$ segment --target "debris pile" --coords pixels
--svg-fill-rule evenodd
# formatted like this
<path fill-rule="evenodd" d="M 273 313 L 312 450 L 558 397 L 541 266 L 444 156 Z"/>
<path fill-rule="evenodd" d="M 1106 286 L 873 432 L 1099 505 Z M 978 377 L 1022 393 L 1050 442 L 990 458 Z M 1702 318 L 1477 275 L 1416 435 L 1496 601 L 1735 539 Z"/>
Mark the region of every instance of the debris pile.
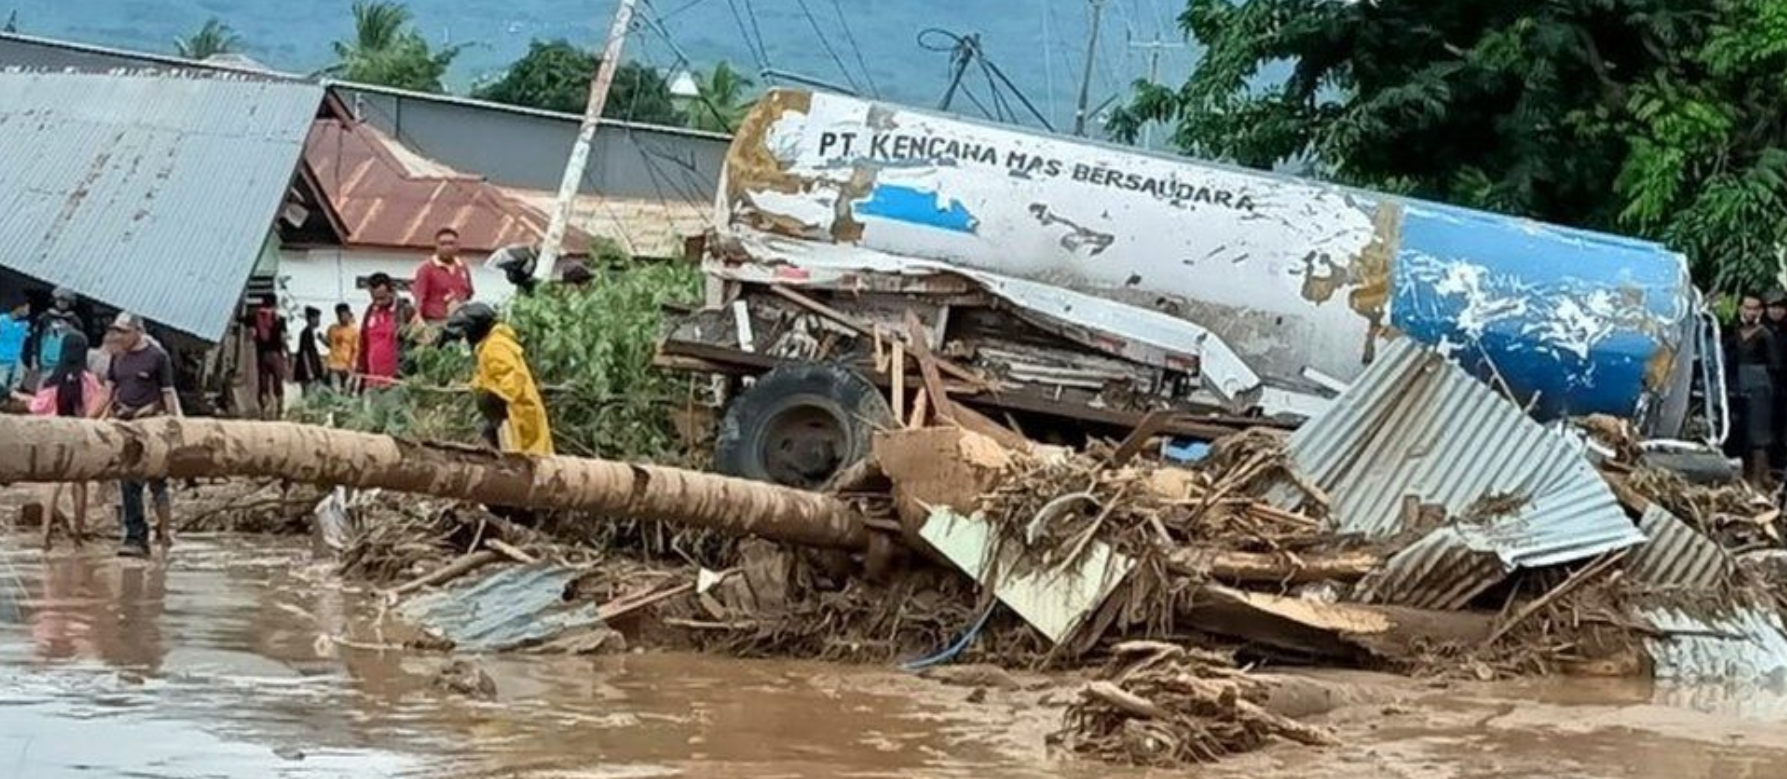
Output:
<path fill-rule="evenodd" d="M 1214 761 L 1228 755 L 1257 749 L 1276 737 L 1316 747 L 1338 743 L 1329 732 L 1269 711 L 1261 705 L 1267 697 L 1267 687 L 1236 666 L 1228 655 L 1159 642 L 1123 642 L 1112 647 L 1113 659 L 1099 680 L 1089 683 L 1066 712 L 1062 729 L 1050 735 L 1050 743 L 1072 752 L 1107 762 L 1144 766 L 1169 767 Z"/>

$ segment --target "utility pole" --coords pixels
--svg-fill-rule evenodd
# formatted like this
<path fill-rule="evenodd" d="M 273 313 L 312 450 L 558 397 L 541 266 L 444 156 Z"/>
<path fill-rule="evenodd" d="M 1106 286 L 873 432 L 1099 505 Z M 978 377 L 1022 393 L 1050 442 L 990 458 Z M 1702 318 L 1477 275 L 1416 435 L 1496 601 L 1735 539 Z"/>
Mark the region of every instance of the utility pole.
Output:
<path fill-rule="evenodd" d="M 573 210 L 574 202 L 587 166 L 591 146 L 618 66 L 637 0 L 620 0 L 603 53 L 592 81 L 585 113 L 565 170 L 534 274 L 537 279 L 545 280 L 550 278 L 561 250 L 561 245 Z"/>
<path fill-rule="evenodd" d="M 1183 43 L 1164 41 L 1158 38 L 1150 41 L 1140 41 L 1128 40 L 1128 46 L 1132 49 L 1142 49 L 1149 51 L 1148 83 L 1157 83 L 1159 64 L 1163 50 L 1185 48 Z M 1154 122 L 1148 122 L 1143 129 L 1142 149 L 1151 149 Z"/>
<path fill-rule="evenodd" d="M 1095 56 L 1103 9 L 1107 0 L 1090 0 L 1092 17 L 1084 67 L 1077 100 L 1073 134 L 1077 136 L 1084 136 L 1088 112 L 1089 92 L 1094 71 Z"/>

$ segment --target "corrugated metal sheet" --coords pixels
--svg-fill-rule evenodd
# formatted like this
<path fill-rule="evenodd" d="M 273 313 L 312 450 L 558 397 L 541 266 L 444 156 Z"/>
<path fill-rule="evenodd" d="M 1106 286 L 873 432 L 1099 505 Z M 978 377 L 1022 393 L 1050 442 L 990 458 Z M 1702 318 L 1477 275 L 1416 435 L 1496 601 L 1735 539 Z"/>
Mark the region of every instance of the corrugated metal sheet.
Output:
<path fill-rule="evenodd" d="M 183 78 L 169 75 L 0 72 L 0 245 L 0 264 L 210 341 L 222 336 L 296 169 L 303 142 L 324 95 L 316 84 L 225 78 Z"/>
<path fill-rule="evenodd" d="M 452 641 L 457 649 L 472 651 L 495 651 L 540 643 L 572 630 L 603 626 L 596 603 L 565 601 L 566 588 L 580 573 L 575 569 L 547 561 L 502 569 L 471 582 L 412 598 L 397 609 L 401 616 L 436 634 Z"/>
<path fill-rule="evenodd" d="M 1462 604 L 1515 568 L 1557 564 L 1641 543 L 1645 538 L 1627 518 L 1610 490 L 1577 451 L 1487 387 L 1432 351 L 1405 338 L 1386 343 L 1372 366 L 1324 414 L 1301 427 L 1291 438 L 1287 450 L 1297 469 L 1332 496 L 1331 514 L 1338 530 L 1380 540 L 1400 533 L 1403 497 L 1415 496 L 1423 503 L 1443 505 L 1452 522 L 1391 558 L 1365 590 L 1377 600 L 1452 608 Z M 1527 503 L 1511 513 L 1478 522 L 1463 519 L 1478 499 L 1499 493 L 1524 497 Z M 1463 561 L 1472 556 L 1489 556 L 1496 565 Z"/>
<path fill-rule="evenodd" d="M 1697 616 L 1679 609 L 1663 607 L 1640 610 L 1641 616 L 1664 635 L 1646 640 L 1646 646 L 1654 662 L 1654 677 L 1660 680 L 1703 682 L 1787 681 L 1787 631 L 1778 612 L 1760 604 L 1741 607 L 1725 615 Z"/>
<path fill-rule="evenodd" d="M 479 177 L 459 172 L 408 149 L 369 125 L 325 119 L 317 120 L 304 149 L 304 161 L 347 232 L 345 240 L 349 245 L 425 250 L 432 250 L 436 231 L 449 225 L 457 230 L 462 250 L 484 254 L 510 244 L 538 242 L 545 232 L 547 217 Z M 589 238 L 576 229 L 566 231 L 565 248 L 567 254 L 586 254 Z"/>
<path fill-rule="evenodd" d="M 1658 586 L 1710 590 L 1731 579 L 1735 562 L 1719 544 L 1656 504 L 1652 504 L 1640 519 L 1639 527 L 1649 539 L 1625 561 L 1626 572 L 1636 581 Z"/>

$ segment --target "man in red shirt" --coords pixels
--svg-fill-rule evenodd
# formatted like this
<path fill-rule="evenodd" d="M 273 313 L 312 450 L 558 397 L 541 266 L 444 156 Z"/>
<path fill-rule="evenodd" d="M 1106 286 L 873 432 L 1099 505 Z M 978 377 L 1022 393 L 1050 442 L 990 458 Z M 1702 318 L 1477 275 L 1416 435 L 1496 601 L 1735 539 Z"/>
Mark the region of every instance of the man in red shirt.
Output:
<path fill-rule="evenodd" d="M 399 344 L 399 333 L 404 323 L 400 319 L 396 305 L 396 297 L 391 278 L 384 273 L 375 273 L 368 280 L 368 289 L 373 301 L 363 316 L 360 329 L 360 345 L 357 358 L 356 372 L 362 376 L 365 386 L 374 388 L 389 386 L 398 373 L 400 355 Z"/>
<path fill-rule="evenodd" d="M 442 227 L 435 233 L 436 249 L 434 255 L 421 263 L 415 274 L 411 290 L 415 298 L 421 319 L 432 326 L 442 324 L 455 306 L 470 301 L 473 296 L 473 287 L 469 268 L 458 256 L 458 233 L 453 227 Z"/>

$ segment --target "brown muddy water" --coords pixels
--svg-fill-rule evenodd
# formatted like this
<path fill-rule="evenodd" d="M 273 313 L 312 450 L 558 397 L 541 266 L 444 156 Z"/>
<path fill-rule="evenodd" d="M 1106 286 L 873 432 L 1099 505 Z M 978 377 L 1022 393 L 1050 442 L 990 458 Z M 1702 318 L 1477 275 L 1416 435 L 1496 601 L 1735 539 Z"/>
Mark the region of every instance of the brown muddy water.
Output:
<path fill-rule="evenodd" d="M 1066 678 L 1032 689 L 971 692 L 883 668 L 661 654 L 591 658 L 516 655 L 475 659 L 497 682 L 497 700 L 481 703 L 432 688 L 443 655 L 342 646 L 381 643 L 376 597 L 341 585 L 303 543 L 244 536 L 185 536 L 168 560 L 120 561 L 105 546 L 37 552 L 31 536 L 0 537 L 0 777 L 554 777 L 1118 777 L 1127 776 L 1314 777 L 1636 777 L 1642 779 L 1787 777 L 1787 699 L 1765 690 L 1652 690 L 1648 684 L 1556 680 L 1498 685 L 1442 685 L 1352 672 L 1297 676 L 1286 697 L 1334 727 L 1347 745 L 1320 751 L 1285 745 L 1210 767 L 1152 774 L 1052 757 L 1042 743 L 1075 683 Z"/>

